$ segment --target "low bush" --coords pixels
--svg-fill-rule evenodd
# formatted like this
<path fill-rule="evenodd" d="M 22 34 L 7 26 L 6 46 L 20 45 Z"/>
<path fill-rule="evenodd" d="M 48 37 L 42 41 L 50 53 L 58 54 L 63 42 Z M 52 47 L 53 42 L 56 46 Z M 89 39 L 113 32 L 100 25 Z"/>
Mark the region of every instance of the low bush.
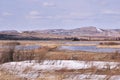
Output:
<path fill-rule="evenodd" d="M 22 49 L 16 49 L 16 47 L 18 44 L 19 43 L 15 43 L 11 42 L 13 43 L 4 44 L 8 47 L 3 47 L 2 51 L 0 53 L 0 63 L 10 62 L 15 61 L 20 61 L 29 60 L 31 63 L 31 60 L 38 60 L 36 61 L 40 62 L 45 59 L 46 54 L 49 50 L 50 51 L 54 49 L 50 49 L 47 47 L 43 47 L 39 49 L 24 49 L 25 47 L 20 48 Z"/>
<path fill-rule="evenodd" d="M 99 45 L 120 45 L 120 43 L 112 42 L 103 42 L 99 43 Z"/>

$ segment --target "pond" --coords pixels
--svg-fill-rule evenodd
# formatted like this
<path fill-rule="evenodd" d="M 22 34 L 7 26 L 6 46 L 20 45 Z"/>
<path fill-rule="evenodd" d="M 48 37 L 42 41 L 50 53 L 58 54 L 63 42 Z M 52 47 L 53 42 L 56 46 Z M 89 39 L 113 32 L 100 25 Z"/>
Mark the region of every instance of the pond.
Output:
<path fill-rule="evenodd" d="M 18 46 L 0 46 L 0 48 L 7 48 L 5 49 L 10 48 L 14 48 L 15 47 L 15 49 L 20 50 L 32 50 L 37 49 L 42 47 L 38 45 L 31 45 L 27 46 L 19 45 Z"/>
<path fill-rule="evenodd" d="M 58 49 L 61 50 L 69 50 L 78 51 L 82 51 L 95 52 L 112 52 L 119 51 L 120 53 L 120 48 L 98 48 L 95 46 L 62 46 Z"/>
<path fill-rule="evenodd" d="M 99 44 L 101 42 L 99 41 L 73 41 L 69 42 L 65 42 L 64 44 Z"/>
<path fill-rule="evenodd" d="M 32 50 L 40 48 L 40 46 L 38 45 L 33 45 L 25 46 L 19 45 L 21 46 L 16 46 L 17 51 L 18 50 L 22 49 L 27 50 Z"/>

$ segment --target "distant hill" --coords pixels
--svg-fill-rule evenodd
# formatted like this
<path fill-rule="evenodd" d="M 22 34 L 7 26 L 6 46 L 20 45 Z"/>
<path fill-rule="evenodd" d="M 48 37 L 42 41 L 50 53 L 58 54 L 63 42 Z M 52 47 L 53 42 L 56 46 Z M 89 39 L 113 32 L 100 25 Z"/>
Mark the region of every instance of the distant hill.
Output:
<path fill-rule="evenodd" d="M 15 30 L 7 30 L 3 31 L 0 31 L 0 34 L 18 34 L 19 32 Z"/>
<path fill-rule="evenodd" d="M 60 39 L 69 38 L 73 38 L 75 37 L 81 39 L 79 38 L 84 38 L 89 39 L 87 38 L 91 39 L 89 38 L 104 39 L 109 39 L 107 38 L 113 39 L 117 39 L 115 38 L 119 39 L 120 35 L 120 29 L 103 29 L 97 28 L 93 26 L 88 26 L 90 27 L 84 27 L 73 29 L 68 30 L 62 29 L 53 29 L 41 30 L 25 31 L 21 32 L 21 33 L 17 31 L 13 30 L 0 31 L 0 39 L 10 39 L 27 40 L 25 39 L 32 40 L 39 40 L 43 39 L 41 40 L 48 39 Z"/>

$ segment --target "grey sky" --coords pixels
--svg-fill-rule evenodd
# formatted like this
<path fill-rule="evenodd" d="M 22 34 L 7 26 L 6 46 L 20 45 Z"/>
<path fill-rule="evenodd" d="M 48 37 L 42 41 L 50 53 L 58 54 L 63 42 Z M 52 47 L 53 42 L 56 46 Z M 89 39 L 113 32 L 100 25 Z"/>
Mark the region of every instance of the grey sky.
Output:
<path fill-rule="evenodd" d="M 86 26 L 95 26 L 99 28 L 120 28 L 120 0 L 0 0 L 0 29 L 3 30 L 7 30 L 11 29 L 18 30 L 32 30 L 45 29 L 60 28 L 67 29 L 78 28 Z"/>

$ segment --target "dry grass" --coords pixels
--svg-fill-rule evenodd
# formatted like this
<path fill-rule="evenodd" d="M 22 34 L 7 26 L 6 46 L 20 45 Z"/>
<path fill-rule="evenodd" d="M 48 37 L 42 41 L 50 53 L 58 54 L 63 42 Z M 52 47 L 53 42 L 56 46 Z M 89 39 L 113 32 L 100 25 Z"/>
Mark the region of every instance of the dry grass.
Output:
<path fill-rule="evenodd" d="M 62 51 L 56 50 L 54 51 L 50 51 L 46 54 L 45 59 L 50 60 L 74 60 L 89 61 L 115 61 L 119 62 L 120 60 L 120 53 L 116 52 L 110 53 L 100 53 L 90 52 L 76 51 Z"/>
<path fill-rule="evenodd" d="M 100 42 L 99 45 L 120 45 L 120 43 L 114 42 Z"/>
<path fill-rule="evenodd" d="M 21 78 L 14 75 L 10 74 L 7 72 L 0 71 L 0 80 L 29 80 L 25 78 Z"/>
<path fill-rule="evenodd" d="M 113 53 L 100 53 L 90 52 L 78 51 L 74 51 L 60 50 L 56 50 L 57 46 L 53 45 L 55 46 L 51 45 L 53 46 L 43 47 L 38 49 L 32 50 L 28 50 L 22 49 L 18 50 L 14 50 L 14 47 L 9 49 L 2 52 L 2 54 L 0 54 L 1 59 L 0 61 L 5 62 L 14 61 L 18 61 L 31 60 L 36 59 L 34 60 L 39 60 L 39 62 L 42 60 L 46 60 L 44 59 L 49 60 L 75 60 L 90 61 L 120 61 L 120 53 L 117 52 Z M 9 53 L 11 54 L 8 54 Z M 9 60 L 10 59 L 12 60 Z"/>
<path fill-rule="evenodd" d="M 98 53 L 92 52 L 76 51 L 58 50 L 56 50 L 57 46 L 63 45 L 65 45 L 61 43 L 57 44 L 55 44 L 59 42 L 54 43 L 53 41 L 51 45 L 50 43 L 52 42 L 47 41 L 49 42 L 44 43 L 46 42 L 38 42 L 39 46 L 41 44 L 45 46 L 46 47 L 38 48 L 40 49 L 30 50 L 23 50 L 25 49 L 18 50 L 14 50 L 14 48 L 13 49 L 14 51 L 13 56 L 13 61 L 18 61 L 31 60 L 29 61 L 34 60 L 39 60 L 40 63 L 43 60 L 74 60 L 89 61 L 87 62 L 92 61 L 111 61 L 120 62 L 120 53 L 116 51 L 117 52 L 111 53 Z M 54 72 L 49 73 L 45 73 L 46 76 L 42 77 L 39 77 L 36 79 L 33 80 L 61 80 L 65 78 L 63 77 L 69 74 L 79 74 L 88 73 L 102 75 L 100 74 L 104 75 L 108 75 L 105 80 L 109 79 L 111 77 L 109 76 L 116 75 L 120 75 L 120 65 L 116 66 L 116 68 L 112 69 L 109 68 L 109 66 L 108 64 L 106 69 L 98 69 L 94 66 L 91 66 L 93 67 L 86 69 L 72 70 L 60 69 L 62 70 L 57 70 Z M 9 74 L 6 72 L 0 71 L 0 80 L 29 80 L 25 78 L 18 78 L 17 76 Z M 33 42 L 28 41 L 28 42 L 23 41 L 23 43 L 21 40 L 20 44 L 25 45 L 37 44 L 37 43 L 33 41 Z M 8 57 L 6 58 L 5 57 L 10 55 L 7 54 L 3 55 L 1 55 L 2 51 L 1 49 L 0 52 L 1 50 L 0 57 L 1 57 L 0 59 L 2 58 L 5 58 L 3 59 L 8 60 Z M 24 72 L 26 72 L 30 70 L 29 66 Z M 9 45 L 5 42 L 2 42 L 6 44 L 4 45 Z M 54 77 L 50 77 L 53 75 L 55 75 Z M 2 60 L 0 60 L 1 61 L 3 60 L 3 62 L 5 61 L 2 59 Z M 112 45 L 116 45 L 114 44 L 112 43 Z M 11 45 L 11 43 L 8 44 Z M 10 52 L 9 50 L 8 53 Z M 17 43 L 16 45 L 18 45 Z M 71 43 L 70 45 L 72 45 Z M 6 62 L 7 62 L 6 60 L 5 63 Z M 110 44 L 111 46 L 111 43 Z"/>
<path fill-rule="evenodd" d="M 100 42 L 99 45 L 96 46 L 99 48 L 120 48 L 120 42 Z"/>

